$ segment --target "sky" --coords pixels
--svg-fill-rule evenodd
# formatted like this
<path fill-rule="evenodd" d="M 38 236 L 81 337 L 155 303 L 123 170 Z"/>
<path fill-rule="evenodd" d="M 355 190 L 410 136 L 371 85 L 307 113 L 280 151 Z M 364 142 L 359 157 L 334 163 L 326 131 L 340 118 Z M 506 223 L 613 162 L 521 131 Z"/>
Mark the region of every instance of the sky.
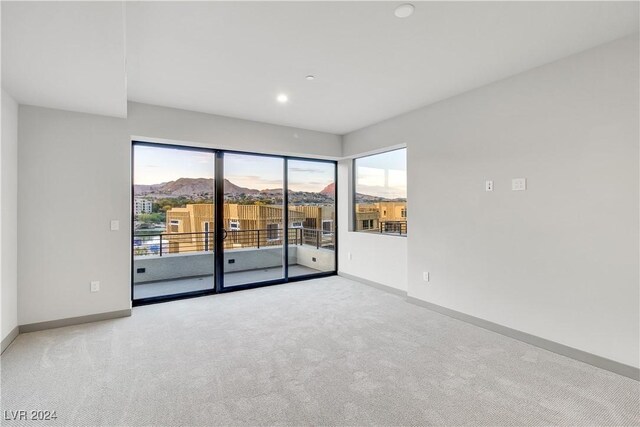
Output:
<path fill-rule="evenodd" d="M 406 149 L 401 149 L 357 159 L 356 160 L 356 192 L 374 196 L 390 198 L 406 198 L 407 194 L 406 169 Z"/>
<path fill-rule="evenodd" d="M 289 166 L 288 176 L 289 188 L 295 191 L 300 191 L 317 192 L 321 191 L 335 181 L 335 167 L 333 163 L 327 163 L 296 160 L 289 160 L 288 164 Z"/>
<path fill-rule="evenodd" d="M 187 178 L 214 178 L 213 162 L 215 156 L 210 152 L 186 150 L 182 149 L 162 148 L 140 145 L 134 145 L 134 184 L 141 185 L 157 184 L 175 180 L 182 177 Z"/>
<path fill-rule="evenodd" d="M 214 153 L 200 151 L 136 145 L 134 149 L 134 184 L 156 184 L 175 180 L 182 177 L 187 178 L 214 178 Z M 225 153 L 225 178 L 234 184 L 242 187 L 260 190 L 279 188 L 283 188 L 283 159 L 272 157 L 239 154 Z M 291 159 L 289 163 L 289 189 L 295 191 L 319 192 L 334 181 L 334 165 L 330 163 L 298 160 Z"/>

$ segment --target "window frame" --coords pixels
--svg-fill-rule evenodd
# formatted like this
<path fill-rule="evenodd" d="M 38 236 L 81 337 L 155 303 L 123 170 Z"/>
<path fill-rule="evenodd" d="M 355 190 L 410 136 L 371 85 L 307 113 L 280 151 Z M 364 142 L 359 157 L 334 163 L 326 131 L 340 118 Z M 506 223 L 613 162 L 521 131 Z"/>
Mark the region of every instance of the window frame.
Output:
<path fill-rule="evenodd" d="M 333 219 L 322 219 L 321 227 L 322 233 L 323 236 L 327 236 L 332 235 L 334 231 L 333 228 Z M 325 230 L 325 224 L 330 224 L 329 226 L 329 230 Z"/>
<path fill-rule="evenodd" d="M 375 220 L 371 219 L 362 219 L 360 220 L 362 223 L 362 231 L 374 230 L 373 221 Z"/>
<path fill-rule="evenodd" d="M 180 233 L 180 229 L 182 224 L 182 220 L 178 219 L 170 219 L 169 222 L 169 234 L 178 233 Z M 176 227 L 176 231 L 174 231 L 173 227 Z"/>
<path fill-rule="evenodd" d="M 408 234 L 407 230 L 404 235 L 400 233 L 374 232 L 377 228 L 373 227 L 367 230 L 358 230 L 357 201 L 356 202 L 357 186 L 357 161 L 363 159 L 388 153 L 401 150 L 405 150 L 406 154 L 408 151 L 406 146 L 397 146 L 382 151 L 370 154 L 357 156 L 352 158 L 350 167 L 351 177 L 350 175 L 351 187 L 351 192 L 350 196 L 351 205 L 350 214 L 351 218 L 349 232 L 373 234 L 387 236 L 393 236 L 406 238 Z M 378 220 L 380 230 L 384 222 L 385 222 L 380 214 Z M 403 221 L 399 221 L 405 223 L 405 231 L 408 227 L 407 216 L 405 216 Z M 407 211 L 408 196 L 405 202 L 404 210 Z M 408 187 L 408 176 L 406 181 L 407 189 Z M 407 153 L 406 157 L 408 161 L 408 154 Z"/>
<path fill-rule="evenodd" d="M 266 225 L 267 241 L 271 241 L 271 242 L 280 240 L 280 234 L 279 232 L 280 228 L 280 224 L 276 223 L 267 223 Z M 275 234 L 275 237 L 273 237 L 273 234 Z"/>

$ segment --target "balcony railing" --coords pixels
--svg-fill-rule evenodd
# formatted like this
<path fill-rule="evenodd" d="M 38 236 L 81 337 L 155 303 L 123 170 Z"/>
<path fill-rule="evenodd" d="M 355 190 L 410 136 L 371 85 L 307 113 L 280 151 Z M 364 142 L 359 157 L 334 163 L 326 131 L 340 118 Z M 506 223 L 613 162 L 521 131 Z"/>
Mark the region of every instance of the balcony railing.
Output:
<path fill-rule="evenodd" d="M 142 234 L 134 235 L 133 242 L 134 256 L 158 256 L 194 252 L 213 252 L 215 244 L 214 232 L 199 232 L 195 233 L 170 233 Z M 229 250 L 245 248 L 260 248 L 283 245 L 284 233 L 282 229 L 270 229 L 240 230 L 227 230 L 223 239 L 225 250 Z M 304 245 L 330 249 L 335 249 L 335 232 L 331 231 L 303 228 L 288 228 L 289 245 Z"/>
<path fill-rule="evenodd" d="M 407 235 L 407 221 L 381 221 L 379 224 L 379 233 L 390 234 Z"/>

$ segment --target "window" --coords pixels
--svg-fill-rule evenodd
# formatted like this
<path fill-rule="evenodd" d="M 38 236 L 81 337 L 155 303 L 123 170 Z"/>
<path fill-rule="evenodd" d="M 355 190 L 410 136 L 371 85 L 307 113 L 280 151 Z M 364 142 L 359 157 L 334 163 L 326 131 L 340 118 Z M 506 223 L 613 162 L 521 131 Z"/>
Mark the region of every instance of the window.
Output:
<path fill-rule="evenodd" d="M 353 171 L 355 180 L 354 209 L 354 217 L 355 231 L 362 231 L 406 236 L 407 230 L 407 212 L 406 208 L 407 186 L 407 156 L 406 149 L 404 148 L 355 159 L 353 163 Z"/>
<path fill-rule="evenodd" d="M 232 231 L 236 231 L 240 230 L 240 224 L 239 220 L 230 220 L 229 227 L 230 230 Z"/>
<path fill-rule="evenodd" d="M 329 235 L 332 233 L 333 229 L 333 220 L 323 220 L 322 223 L 322 227 L 323 235 Z"/>
<path fill-rule="evenodd" d="M 371 219 L 364 219 L 366 220 L 362 220 L 361 229 L 364 230 L 369 230 L 373 228 L 373 220 Z"/>
<path fill-rule="evenodd" d="M 271 224 L 267 224 L 267 239 L 270 240 L 278 240 L 279 236 L 279 226 L 276 222 Z"/>
<path fill-rule="evenodd" d="M 172 233 L 177 233 L 179 232 L 180 220 L 170 220 L 170 230 L 168 230 Z"/>
<path fill-rule="evenodd" d="M 300 221 L 294 221 L 296 222 L 292 222 L 291 227 L 292 228 L 303 228 L 303 223 Z"/>

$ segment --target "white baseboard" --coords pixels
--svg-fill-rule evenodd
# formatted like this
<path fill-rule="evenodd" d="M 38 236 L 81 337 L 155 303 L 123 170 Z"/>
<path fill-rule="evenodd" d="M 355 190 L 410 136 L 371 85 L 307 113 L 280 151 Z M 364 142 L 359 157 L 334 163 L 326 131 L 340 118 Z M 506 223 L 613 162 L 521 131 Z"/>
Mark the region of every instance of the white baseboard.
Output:
<path fill-rule="evenodd" d="M 1 341 L 0 346 L 0 354 L 4 352 L 15 339 L 19 334 L 19 326 L 17 326 Z"/>
<path fill-rule="evenodd" d="M 640 369 L 590 353 L 530 334 L 460 312 L 409 296 L 404 291 L 365 279 L 343 273 L 337 273 L 341 276 L 381 290 L 405 297 L 407 302 L 423 307 L 442 314 L 526 343 L 581 362 L 636 380 L 640 382 Z"/>

